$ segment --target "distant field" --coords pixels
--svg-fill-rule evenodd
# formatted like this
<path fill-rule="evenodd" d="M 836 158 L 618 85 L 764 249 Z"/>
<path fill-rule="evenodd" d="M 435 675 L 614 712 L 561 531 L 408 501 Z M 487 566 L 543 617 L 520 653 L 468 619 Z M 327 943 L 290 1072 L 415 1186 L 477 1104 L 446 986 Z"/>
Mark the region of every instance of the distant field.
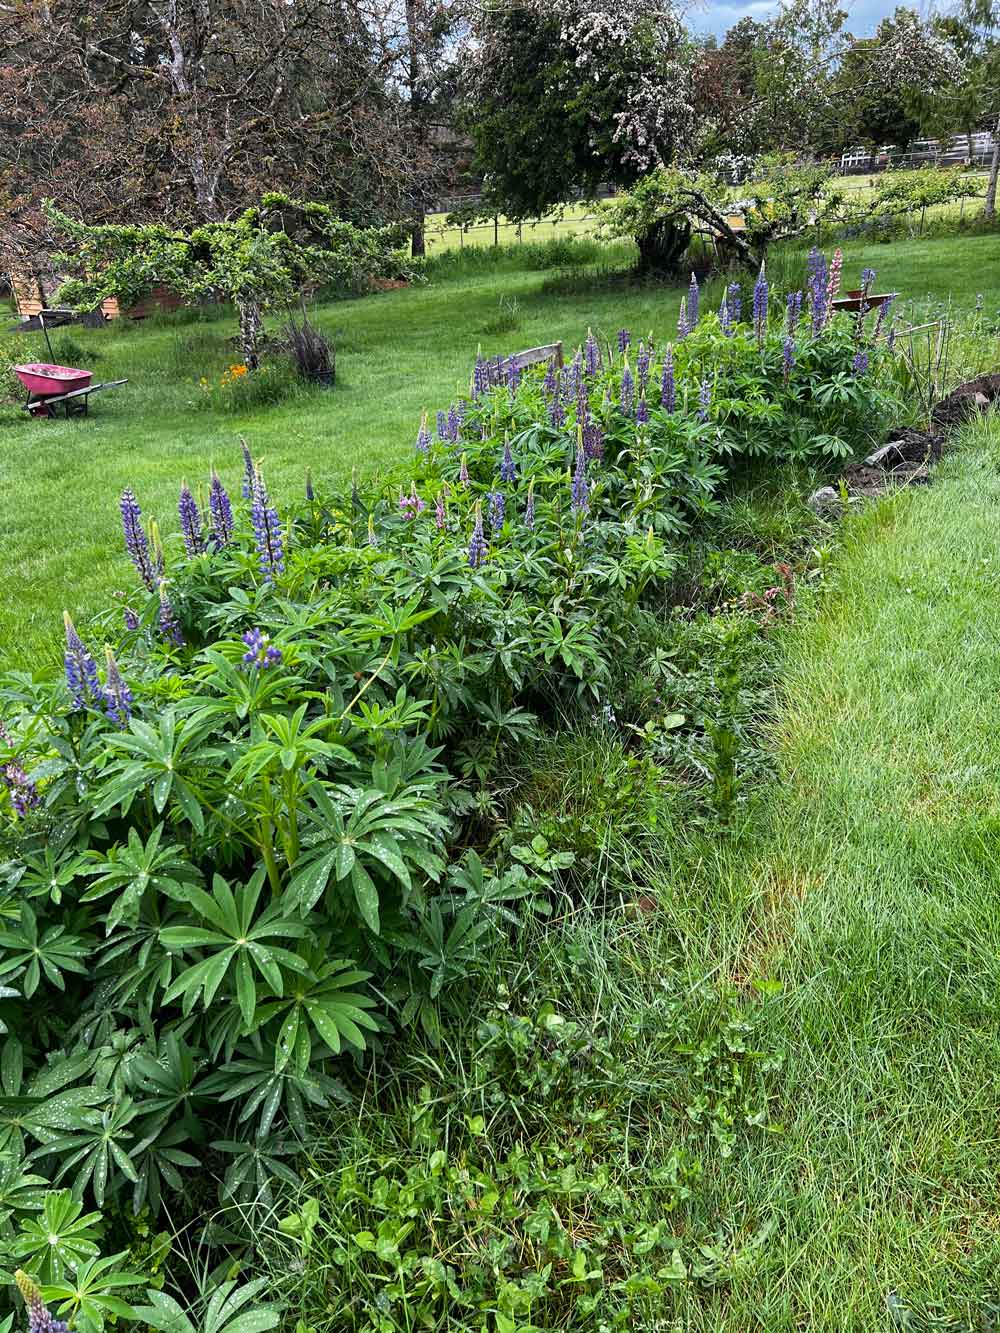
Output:
<path fill-rule="evenodd" d="M 492 220 L 462 228 L 446 225 L 447 214 L 439 213 L 428 215 L 426 223 L 426 242 L 428 255 L 468 246 L 509 245 L 520 241 L 531 242 L 549 241 L 556 237 L 583 235 L 592 235 L 597 228 L 598 205 L 592 203 L 568 206 L 557 214 L 534 222 L 515 223 L 500 214 L 495 228 Z"/>
<path fill-rule="evenodd" d="M 593 235 L 597 232 L 600 205 L 596 203 L 581 203 L 567 207 L 558 213 L 533 222 L 515 223 L 502 214 L 498 216 L 496 226 L 492 220 L 462 227 L 446 224 L 447 213 L 429 214 L 426 221 L 427 254 L 431 256 L 458 248 L 500 246 L 523 242 L 551 241 L 554 237 Z M 922 221 L 918 210 L 913 214 L 912 227 L 915 234 L 922 225 L 946 219 L 963 217 L 971 220 L 982 213 L 983 201 L 972 198 L 962 202 L 938 206 L 928 209 Z M 839 187 L 853 194 L 870 195 L 879 172 L 839 178 Z M 972 173 L 984 194 L 987 178 L 985 173 Z M 906 172 L 897 172 L 898 177 Z"/>

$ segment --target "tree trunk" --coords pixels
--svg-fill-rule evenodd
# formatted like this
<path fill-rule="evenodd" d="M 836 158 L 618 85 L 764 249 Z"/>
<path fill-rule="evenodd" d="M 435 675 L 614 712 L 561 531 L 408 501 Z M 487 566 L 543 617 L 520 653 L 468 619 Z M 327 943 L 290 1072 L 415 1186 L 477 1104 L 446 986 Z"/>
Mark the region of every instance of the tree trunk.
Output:
<path fill-rule="evenodd" d="M 425 226 L 425 215 L 421 212 L 414 220 L 411 226 L 411 253 L 413 257 L 423 257 L 426 253 Z"/>
<path fill-rule="evenodd" d="M 639 251 L 638 272 L 645 274 L 673 274 L 680 270 L 682 258 L 691 238 L 691 226 L 686 222 L 679 224 L 669 220 L 663 220 L 656 223 L 645 232 L 637 235 L 636 240 Z"/>
<path fill-rule="evenodd" d="M 984 216 L 992 219 L 995 215 L 998 178 L 1000 174 L 1000 115 L 998 117 L 994 133 L 994 139 L 989 178 L 985 199 Z"/>
<path fill-rule="evenodd" d="M 256 371 L 260 365 L 260 356 L 263 337 L 263 326 L 261 306 L 256 300 L 244 299 L 236 302 L 239 319 L 239 338 L 244 361 L 248 371 Z"/>

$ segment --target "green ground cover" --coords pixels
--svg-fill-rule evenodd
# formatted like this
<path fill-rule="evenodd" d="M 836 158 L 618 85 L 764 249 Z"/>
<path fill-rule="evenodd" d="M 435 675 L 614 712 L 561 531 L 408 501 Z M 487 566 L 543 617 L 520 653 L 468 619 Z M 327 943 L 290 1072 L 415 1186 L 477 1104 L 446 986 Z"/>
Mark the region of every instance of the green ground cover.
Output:
<path fill-rule="evenodd" d="M 590 326 L 611 337 L 622 324 L 638 329 L 671 327 L 678 292 L 656 287 L 627 288 L 579 273 L 553 289 L 552 273 L 520 270 L 516 249 L 494 270 L 456 271 L 420 287 L 322 306 L 317 322 L 338 344 L 338 383 L 334 392 L 304 390 L 283 402 L 236 414 L 203 404 L 202 375 L 215 384 L 237 354 L 226 342 L 234 330 L 224 318 L 193 324 L 168 320 L 92 331 L 77 328 L 55 343 L 59 356 L 91 366 L 99 378 L 129 377 L 129 386 L 96 399 L 90 421 L 34 423 L 14 404 L 0 409 L 0 485 L 6 500 L 0 531 L 7 576 L 0 614 L 0 650 L 8 660 L 24 662 L 55 650 L 63 607 L 86 619 L 115 586 L 116 496 L 127 483 L 141 490 L 147 511 L 159 517 L 166 532 L 175 528 L 176 478 L 180 470 L 194 487 L 233 453 L 237 435 L 244 434 L 265 463 L 276 496 L 300 494 L 306 465 L 335 482 L 357 468 L 367 474 L 407 457 L 422 412 L 463 390 L 477 343 L 490 355 L 561 338 L 574 346 Z M 982 292 L 987 312 L 1000 308 L 1000 238 L 992 235 L 873 246 L 846 245 L 845 266 L 849 273 L 869 264 L 880 271 L 880 280 L 921 301 L 926 296 L 968 311 Z M 710 284 L 704 301 L 717 304 L 721 286 Z M 789 271 L 801 272 L 801 255 L 789 256 Z M 36 358 L 42 354 L 37 338 L 28 348 Z"/>

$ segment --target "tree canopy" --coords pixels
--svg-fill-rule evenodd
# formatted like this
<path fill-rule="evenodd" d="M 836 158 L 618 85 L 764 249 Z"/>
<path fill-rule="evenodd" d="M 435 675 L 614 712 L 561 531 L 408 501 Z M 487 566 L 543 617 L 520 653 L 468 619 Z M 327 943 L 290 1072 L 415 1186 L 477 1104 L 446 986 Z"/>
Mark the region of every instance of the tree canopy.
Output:
<path fill-rule="evenodd" d="M 378 275 L 396 276 L 408 271 L 395 228 L 360 228 L 336 216 L 326 204 L 294 200 L 273 191 L 231 220 L 205 223 L 189 229 L 176 229 L 161 223 L 129 224 L 87 224 L 73 219 L 50 203 L 45 207 L 49 220 L 72 245 L 72 252 L 57 258 L 73 275 L 60 287 L 59 299 L 78 308 L 90 310 L 112 295 L 128 305 L 160 283 L 196 299 L 221 295 L 234 303 L 239 314 L 242 351 L 248 368 L 255 369 L 259 361 L 262 310 L 275 304 L 289 304 L 304 286 Z"/>

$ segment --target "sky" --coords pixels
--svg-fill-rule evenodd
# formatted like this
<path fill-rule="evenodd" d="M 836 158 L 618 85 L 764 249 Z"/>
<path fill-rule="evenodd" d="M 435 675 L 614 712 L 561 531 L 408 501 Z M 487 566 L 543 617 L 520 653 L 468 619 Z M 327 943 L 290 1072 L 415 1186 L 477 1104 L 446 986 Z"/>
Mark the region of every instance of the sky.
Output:
<path fill-rule="evenodd" d="M 720 37 L 741 18 L 748 16 L 762 21 L 772 16 L 778 10 L 778 0 L 702 0 L 688 12 L 688 22 L 695 31 L 716 33 Z M 909 3 L 920 10 L 927 9 L 925 4 L 913 4 L 913 0 L 844 0 L 842 7 L 849 12 L 848 28 L 857 36 L 864 36 L 871 32 L 881 19 L 894 11 L 898 3 Z"/>

